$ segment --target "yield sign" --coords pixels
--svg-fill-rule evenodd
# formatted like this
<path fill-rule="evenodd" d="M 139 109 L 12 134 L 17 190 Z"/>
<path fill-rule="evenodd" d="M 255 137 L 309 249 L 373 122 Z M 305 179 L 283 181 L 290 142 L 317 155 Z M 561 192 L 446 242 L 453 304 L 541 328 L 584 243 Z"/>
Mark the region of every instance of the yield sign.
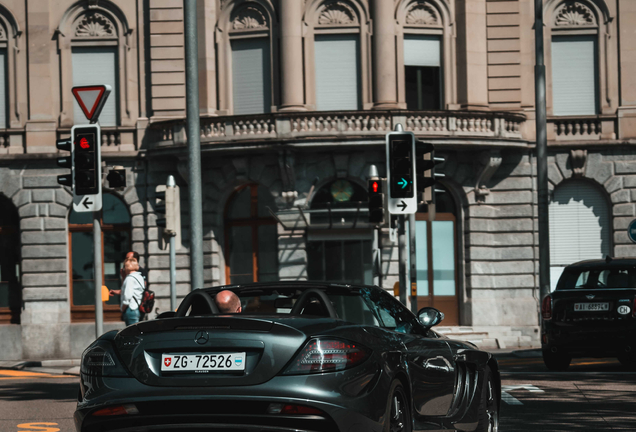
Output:
<path fill-rule="evenodd" d="M 93 85 L 89 86 L 72 87 L 72 92 L 79 105 L 87 119 L 92 123 L 96 122 L 107 99 L 112 89 L 110 85 Z"/>

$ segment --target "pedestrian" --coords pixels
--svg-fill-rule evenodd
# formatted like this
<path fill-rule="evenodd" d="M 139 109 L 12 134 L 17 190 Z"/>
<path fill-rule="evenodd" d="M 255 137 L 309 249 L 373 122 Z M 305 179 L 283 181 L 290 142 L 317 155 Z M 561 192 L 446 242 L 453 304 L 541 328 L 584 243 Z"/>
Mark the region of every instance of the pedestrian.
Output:
<path fill-rule="evenodd" d="M 138 271 L 142 277 L 144 281 L 144 288 L 147 288 L 149 284 L 148 285 L 147 271 L 143 267 L 139 266 L 139 255 L 136 251 L 131 251 L 125 254 L 124 260 L 124 264 L 126 260 L 132 260 L 136 262 L 139 267 Z M 109 294 L 111 297 L 117 295 L 121 295 L 121 289 L 117 290 L 109 290 Z M 126 276 L 124 266 L 120 270 L 121 281 L 123 282 Z"/>
<path fill-rule="evenodd" d="M 133 259 L 127 259 L 124 263 L 124 268 L 125 278 L 121 288 L 120 307 L 122 314 L 122 319 L 127 326 L 139 322 L 141 315 L 139 309 L 145 287 L 145 284 L 142 275 L 138 272 L 139 266 L 137 261 Z"/>

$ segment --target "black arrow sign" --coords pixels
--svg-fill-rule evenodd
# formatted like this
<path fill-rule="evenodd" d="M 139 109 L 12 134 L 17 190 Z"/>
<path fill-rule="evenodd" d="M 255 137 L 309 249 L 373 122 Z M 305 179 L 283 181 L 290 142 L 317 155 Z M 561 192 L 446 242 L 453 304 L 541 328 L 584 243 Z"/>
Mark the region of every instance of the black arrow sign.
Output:
<path fill-rule="evenodd" d="M 93 202 L 89 202 L 90 197 L 89 199 L 88 195 L 83 201 L 82 203 L 85 207 L 87 210 L 89 207 L 89 205 L 93 205 L 95 203 Z"/>
<path fill-rule="evenodd" d="M 397 207 L 401 208 L 402 211 L 406 211 L 404 210 L 406 209 L 408 205 L 403 201 L 405 200 L 401 200 L 401 203 L 397 205 Z"/>

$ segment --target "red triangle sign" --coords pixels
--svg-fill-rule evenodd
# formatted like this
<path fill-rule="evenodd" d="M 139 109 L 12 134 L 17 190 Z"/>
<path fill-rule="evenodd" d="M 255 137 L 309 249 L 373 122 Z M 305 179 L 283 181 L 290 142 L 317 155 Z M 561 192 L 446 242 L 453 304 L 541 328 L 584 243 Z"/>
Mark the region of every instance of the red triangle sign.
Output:
<path fill-rule="evenodd" d="M 72 92 L 84 114 L 89 121 L 92 121 L 97 119 L 110 92 L 110 86 L 104 85 L 94 85 L 90 86 L 73 87 Z"/>

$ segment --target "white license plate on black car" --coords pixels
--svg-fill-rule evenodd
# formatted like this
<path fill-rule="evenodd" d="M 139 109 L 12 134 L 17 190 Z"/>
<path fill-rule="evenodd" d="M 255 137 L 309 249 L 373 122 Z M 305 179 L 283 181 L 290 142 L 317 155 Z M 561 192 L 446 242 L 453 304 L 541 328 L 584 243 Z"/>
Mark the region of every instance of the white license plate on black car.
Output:
<path fill-rule="evenodd" d="M 601 303 L 602 302 L 598 302 L 594 303 L 575 303 L 574 306 L 574 311 L 608 311 L 609 309 L 609 303 L 605 302 Z"/>
<path fill-rule="evenodd" d="M 225 353 L 205 354 L 197 353 L 175 354 L 162 354 L 161 370 L 165 372 L 210 371 L 243 371 L 245 368 L 245 362 L 246 356 L 244 351 L 239 353 Z"/>

